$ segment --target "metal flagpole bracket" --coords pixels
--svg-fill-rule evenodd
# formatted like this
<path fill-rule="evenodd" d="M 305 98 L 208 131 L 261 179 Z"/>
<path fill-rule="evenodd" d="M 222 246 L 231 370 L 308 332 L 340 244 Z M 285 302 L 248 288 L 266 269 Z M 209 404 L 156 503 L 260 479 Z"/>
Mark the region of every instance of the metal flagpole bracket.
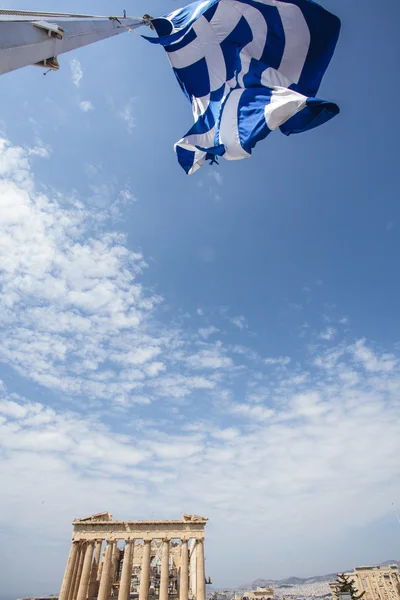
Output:
<path fill-rule="evenodd" d="M 155 29 L 153 24 L 152 23 L 153 17 L 147 14 L 146 13 L 143 17 L 144 24 L 150 27 L 150 29 L 154 30 Z"/>
<path fill-rule="evenodd" d="M 55 23 L 48 22 L 44 21 L 32 21 L 32 26 L 41 29 L 45 30 L 49 37 L 54 37 L 58 39 L 63 39 L 64 29 Z"/>

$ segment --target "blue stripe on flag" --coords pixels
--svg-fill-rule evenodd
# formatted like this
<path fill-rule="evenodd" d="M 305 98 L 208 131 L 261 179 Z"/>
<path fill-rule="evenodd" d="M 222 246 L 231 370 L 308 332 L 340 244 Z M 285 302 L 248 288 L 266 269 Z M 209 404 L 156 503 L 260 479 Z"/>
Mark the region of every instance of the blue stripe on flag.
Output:
<path fill-rule="evenodd" d="M 242 95 L 238 107 L 238 124 L 239 138 L 241 145 L 249 155 L 257 142 L 265 138 L 271 131 L 268 127 L 265 120 L 264 111 L 265 105 L 269 104 L 271 96 L 271 90 L 264 88 L 251 88 L 245 90 Z"/>
<path fill-rule="evenodd" d="M 174 44 L 166 46 L 165 45 L 165 49 L 168 53 L 172 53 L 185 47 L 196 39 L 197 37 L 196 33 L 192 27 L 185 36 L 179 41 Z"/>
<path fill-rule="evenodd" d="M 192 169 L 194 162 L 195 152 L 185 149 L 178 145 L 176 147 L 176 152 L 179 164 L 180 164 L 187 174 Z"/>
<path fill-rule="evenodd" d="M 218 7 L 218 3 L 214 3 L 214 5 L 207 9 L 203 16 L 210 22 L 214 15 Z"/>
<path fill-rule="evenodd" d="M 308 98 L 307 101 L 306 107 L 283 124 L 280 128 L 281 132 L 288 136 L 292 134 L 301 133 L 312 129 L 330 120 L 340 112 L 339 108 L 335 103 L 329 102 L 315 98 Z"/>
<path fill-rule="evenodd" d="M 240 69 L 240 64 L 239 53 L 244 46 L 253 40 L 252 31 L 246 19 L 242 17 L 234 29 L 220 44 L 221 49 L 226 63 L 226 77 L 229 82 Z"/>
<path fill-rule="evenodd" d="M 271 67 L 277 69 L 280 65 L 284 53 L 285 45 L 285 34 L 280 15 L 278 10 L 275 6 L 270 6 L 251 0 L 236 0 L 251 6 L 260 12 L 266 21 L 268 30 L 264 50 L 260 59 L 267 66 L 264 68 Z"/>
<path fill-rule="evenodd" d="M 287 4 L 293 4 L 297 6 L 301 9 L 310 31 L 310 47 L 300 80 L 296 90 L 305 95 L 310 96 L 315 96 L 318 90 L 326 70 L 331 60 L 339 37 L 341 25 L 340 19 L 312 0 L 279 0 Z"/>
<path fill-rule="evenodd" d="M 174 68 L 175 73 L 191 99 L 191 96 L 200 97 L 207 95 L 210 91 L 210 87 L 207 63 L 205 58 L 201 58 L 200 60 L 186 67 L 180 68 Z"/>

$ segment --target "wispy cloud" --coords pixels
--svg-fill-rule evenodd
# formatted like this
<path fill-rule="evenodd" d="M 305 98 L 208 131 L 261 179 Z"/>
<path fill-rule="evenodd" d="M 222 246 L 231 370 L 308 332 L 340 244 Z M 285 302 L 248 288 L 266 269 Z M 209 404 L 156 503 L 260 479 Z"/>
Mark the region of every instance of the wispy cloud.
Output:
<path fill-rule="evenodd" d="M 94 110 L 94 108 L 93 104 L 89 101 L 80 101 L 79 105 L 80 109 L 84 112 L 88 112 Z"/>
<path fill-rule="evenodd" d="M 49 158 L 50 156 L 50 152 L 48 148 L 43 146 L 35 146 L 33 147 L 28 149 L 28 155 L 32 156 L 36 156 L 40 158 Z"/>
<path fill-rule="evenodd" d="M 333 339 L 337 333 L 335 328 L 330 326 L 329 326 L 322 332 L 319 334 L 320 339 L 329 341 Z"/>
<path fill-rule="evenodd" d="M 247 320 L 242 314 L 241 316 L 237 316 L 230 319 L 230 322 L 237 327 L 242 330 L 246 328 L 247 328 Z"/>
<path fill-rule="evenodd" d="M 371 349 L 367 347 L 365 339 L 360 339 L 350 349 L 350 351 L 353 355 L 355 360 L 361 363 L 367 371 L 372 372 L 391 373 L 397 368 L 398 362 L 397 358 L 393 354 L 385 353 L 378 355 Z"/>
<path fill-rule="evenodd" d="M 136 126 L 136 120 L 133 113 L 134 98 L 130 98 L 123 108 L 118 113 L 119 118 L 123 120 L 126 124 L 126 128 L 128 133 L 132 133 Z"/>
<path fill-rule="evenodd" d="M 208 515 L 219 528 L 219 538 L 231 547 L 226 574 L 233 586 L 241 582 L 241 569 L 253 568 L 254 555 L 281 565 L 288 554 L 281 532 L 289 531 L 292 552 L 304 552 L 304 541 L 322 547 L 327 539 L 338 540 L 341 533 L 381 518 L 391 509 L 387 501 L 400 495 L 398 471 L 400 402 L 400 366 L 398 349 L 381 347 L 370 340 L 353 338 L 340 327 L 333 339 L 318 338 L 313 325 L 304 329 L 295 361 L 284 355 L 261 359 L 258 346 L 247 348 L 234 342 L 244 336 L 239 325 L 229 328 L 230 344 L 214 339 L 208 328 L 222 329 L 229 318 L 227 311 L 214 311 L 213 326 L 198 327 L 208 309 L 202 309 L 184 325 L 172 325 L 160 295 L 144 286 L 145 257 L 112 228 L 109 208 L 125 186 L 108 187 L 107 200 L 101 210 L 76 194 L 46 189 L 34 177 L 29 150 L 0 140 L 0 292 L 0 360 L 19 383 L 13 390 L 13 377 L 8 377 L 8 388 L 0 384 L 0 481 L 7 482 L 7 493 L 0 498 L 0 524 L 5 542 L 0 549 L 0 559 L 18 551 L 30 582 L 38 584 L 48 574 L 47 561 L 30 561 L 39 534 L 43 553 L 58 562 L 47 583 L 56 586 L 65 560 L 63 545 L 68 538 L 70 518 L 98 512 L 100 500 L 106 498 L 116 518 L 149 517 L 170 518 L 188 510 Z M 253 553 L 244 556 L 232 523 L 246 523 L 244 539 L 252 539 Z M 209 536 L 209 556 L 219 556 L 220 542 Z M 73 489 L 73 494 L 54 492 Z"/>
<path fill-rule="evenodd" d="M 80 83 L 83 77 L 83 71 L 81 67 L 80 61 L 76 58 L 73 58 L 70 62 L 71 73 L 72 77 L 72 81 L 75 86 L 78 87 L 80 86 Z"/>
<path fill-rule="evenodd" d="M 287 356 L 282 357 L 271 358 L 266 358 L 263 362 L 267 365 L 273 365 L 286 366 L 291 362 L 291 358 Z"/>
<path fill-rule="evenodd" d="M 233 367 L 233 362 L 232 358 L 228 357 L 224 351 L 221 342 L 216 342 L 215 344 L 199 351 L 195 354 L 189 355 L 186 359 L 187 364 L 191 366 L 194 370 L 203 369 L 207 370 L 222 369 Z"/>
<path fill-rule="evenodd" d="M 211 326 L 204 328 L 200 328 L 198 331 L 199 334 L 202 338 L 207 339 L 212 335 L 219 332 L 220 331 L 219 328 L 217 328 L 213 326 Z"/>
<path fill-rule="evenodd" d="M 211 177 L 218 185 L 222 186 L 223 184 L 223 178 L 221 174 L 217 169 L 218 168 L 214 168 L 208 172 L 210 178 Z"/>

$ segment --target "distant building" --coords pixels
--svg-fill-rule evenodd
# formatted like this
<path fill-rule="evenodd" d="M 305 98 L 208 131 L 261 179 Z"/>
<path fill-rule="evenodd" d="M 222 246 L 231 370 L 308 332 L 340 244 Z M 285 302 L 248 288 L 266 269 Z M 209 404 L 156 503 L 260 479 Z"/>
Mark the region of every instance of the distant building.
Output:
<path fill-rule="evenodd" d="M 366 566 L 356 567 L 352 573 L 346 573 L 354 582 L 357 589 L 358 593 L 365 592 L 362 600 L 400 600 L 400 573 L 397 565 L 391 565 L 389 566 Z M 335 587 L 335 581 L 329 584 L 332 594 L 332 600 L 339 600 Z"/>
<path fill-rule="evenodd" d="M 254 590 L 245 591 L 242 595 L 235 595 L 235 600 L 274 600 L 274 593 L 272 587 L 258 587 Z"/>

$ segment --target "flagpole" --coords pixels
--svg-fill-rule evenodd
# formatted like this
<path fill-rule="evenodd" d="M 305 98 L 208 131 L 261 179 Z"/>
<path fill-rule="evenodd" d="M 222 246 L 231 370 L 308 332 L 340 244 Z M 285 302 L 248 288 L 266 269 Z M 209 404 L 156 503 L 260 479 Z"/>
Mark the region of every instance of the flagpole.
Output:
<path fill-rule="evenodd" d="M 137 28 L 148 23 L 147 19 L 132 17 L 126 17 L 125 12 L 122 17 L 106 17 L 94 18 L 89 15 L 79 15 L 80 19 L 70 18 L 70 15 L 61 13 L 45 13 L 0 9 L 0 75 L 30 65 L 36 65 L 55 70 L 59 68 L 57 57 L 62 54 Z M 63 18 L 53 18 L 58 15 Z"/>

